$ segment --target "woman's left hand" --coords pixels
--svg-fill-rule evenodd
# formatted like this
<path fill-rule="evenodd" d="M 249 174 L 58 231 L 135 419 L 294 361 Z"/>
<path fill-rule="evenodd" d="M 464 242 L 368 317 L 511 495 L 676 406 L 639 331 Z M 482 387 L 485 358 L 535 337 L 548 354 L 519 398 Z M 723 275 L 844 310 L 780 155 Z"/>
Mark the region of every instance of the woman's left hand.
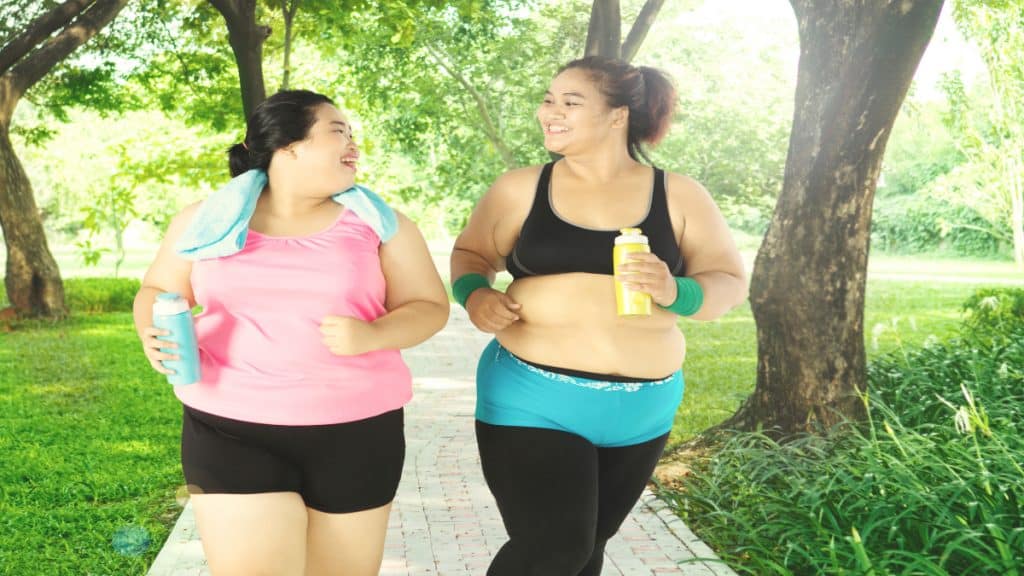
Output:
<path fill-rule="evenodd" d="M 650 253 L 637 252 L 628 254 L 627 261 L 620 265 L 616 271 L 616 279 L 629 289 L 650 294 L 654 302 L 662 306 L 669 306 L 674 302 L 677 296 L 678 287 L 666 263 L 657 256 Z"/>
<path fill-rule="evenodd" d="M 341 356 L 349 356 L 362 354 L 374 350 L 373 342 L 374 328 L 371 324 L 357 318 L 341 316 L 326 316 L 320 326 L 323 342 L 333 354 Z"/>

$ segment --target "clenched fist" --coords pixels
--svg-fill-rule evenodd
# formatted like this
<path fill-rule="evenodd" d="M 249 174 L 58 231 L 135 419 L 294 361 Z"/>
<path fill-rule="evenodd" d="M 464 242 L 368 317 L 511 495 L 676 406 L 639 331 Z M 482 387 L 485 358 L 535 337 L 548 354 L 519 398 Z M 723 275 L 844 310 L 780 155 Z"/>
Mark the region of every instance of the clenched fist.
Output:
<path fill-rule="evenodd" d="M 374 339 L 375 329 L 373 325 L 358 318 L 339 316 L 326 316 L 320 326 L 322 341 L 334 355 L 349 356 L 362 354 L 376 349 L 374 345 Z"/>

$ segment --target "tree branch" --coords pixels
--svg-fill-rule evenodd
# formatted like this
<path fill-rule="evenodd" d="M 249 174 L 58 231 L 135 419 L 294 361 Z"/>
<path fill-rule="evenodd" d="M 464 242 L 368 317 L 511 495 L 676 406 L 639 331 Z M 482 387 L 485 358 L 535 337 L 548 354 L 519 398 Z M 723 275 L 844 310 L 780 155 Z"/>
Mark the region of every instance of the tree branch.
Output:
<path fill-rule="evenodd" d="M 57 36 L 49 40 L 38 50 L 22 60 L 9 73 L 12 78 L 12 89 L 18 97 L 51 71 L 53 67 L 66 58 L 79 47 L 91 39 L 100 30 L 112 21 L 129 0 L 95 0 L 91 7 L 81 14 L 74 23 L 68 26 Z"/>
<path fill-rule="evenodd" d="M 0 74 L 4 73 L 53 33 L 66 25 L 96 0 L 70 0 L 41 15 L 26 27 L 24 31 L 9 42 L 0 51 Z"/>
<path fill-rule="evenodd" d="M 645 39 L 659 12 L 664 3 L 664 0 L 647 0 L 633 24 L 622 47 L 620 56 L 622 60 L 629 62 L 633 59 L 638 51 L 640 46 Z"/>
<path fill-rule="evenodd" d="M 474 100 L 479 114 L 484 123 L 484 132 L 495 146 L 507 168 L 511 169 L 515 167 L 514 157 L 501 138 L 490 114 L 487 109 L 485 100 L 476 88 L 443 59 L 436 48 L 428 43 L 425 47 L 432 58 L 454 79 L 469 93 Z"/>

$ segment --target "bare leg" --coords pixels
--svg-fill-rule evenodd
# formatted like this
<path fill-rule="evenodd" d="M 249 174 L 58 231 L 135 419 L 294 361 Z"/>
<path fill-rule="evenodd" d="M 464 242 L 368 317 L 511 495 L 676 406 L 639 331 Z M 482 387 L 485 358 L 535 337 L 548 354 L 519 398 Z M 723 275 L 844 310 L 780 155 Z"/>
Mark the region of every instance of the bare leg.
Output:
<path fill-rule="evenodd" d="M 307 508 L 308 523 L 306 569 L 305 576 L 377 576 L 382 562 L 386 531 L 391 507 L 390 503 L 380 507 L 352 513 L 330 514 Z"/>
<path fill-rule="evenodd" d="M 299 576 L 304 574 L 306 558 L 307 510 L 301 497 L 292 491 L 254 494 L 204 494 L 192 496 L 192 502 L 203 547 L 211 573 L 214 576 Z"/>

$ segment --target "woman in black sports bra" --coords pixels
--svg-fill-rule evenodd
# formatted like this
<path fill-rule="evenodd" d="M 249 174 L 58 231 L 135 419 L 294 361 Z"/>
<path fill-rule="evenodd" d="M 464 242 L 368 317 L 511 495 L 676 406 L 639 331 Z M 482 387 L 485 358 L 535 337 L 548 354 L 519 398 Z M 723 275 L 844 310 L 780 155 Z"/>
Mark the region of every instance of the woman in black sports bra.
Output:
<path fill-rule="evenodd" d="M 479 329 L 496 335 L 481 357 L 477 381 L 476 432 L 485 478 L 495 497 L 510 538 L 490 564 L 488 576 L 599 576 L 605 547 L 640 496 L 666 443 L 683 390 L 684 338 L 677 325 L 680 314 L 704 321 L 717 318 L 747 298 L 747 283 L 742 261 L 716 204 L 698 182 L 641 163 L 643 144 L 655 145 L 670 127 L 676 91 L 662 72 L 606 58 L 590 57 L 568 63 L 555 77 L 537 113 L 547 149 L 563 156 L 558 162 L 510 171 L 499 178 L 478 204 L 452 252 L 453 293 Z M 648 292 L 656 305 L 650 317 L 617 317 L 612 279 L 616 276 L 635 289 Z M 649 239 L 652 250 L 613 270 L 613 239 L 623 227 L 640 227 Z M 505 293 L 489 288 L 499 270 L 508 270 L 514 280 Z"/>

